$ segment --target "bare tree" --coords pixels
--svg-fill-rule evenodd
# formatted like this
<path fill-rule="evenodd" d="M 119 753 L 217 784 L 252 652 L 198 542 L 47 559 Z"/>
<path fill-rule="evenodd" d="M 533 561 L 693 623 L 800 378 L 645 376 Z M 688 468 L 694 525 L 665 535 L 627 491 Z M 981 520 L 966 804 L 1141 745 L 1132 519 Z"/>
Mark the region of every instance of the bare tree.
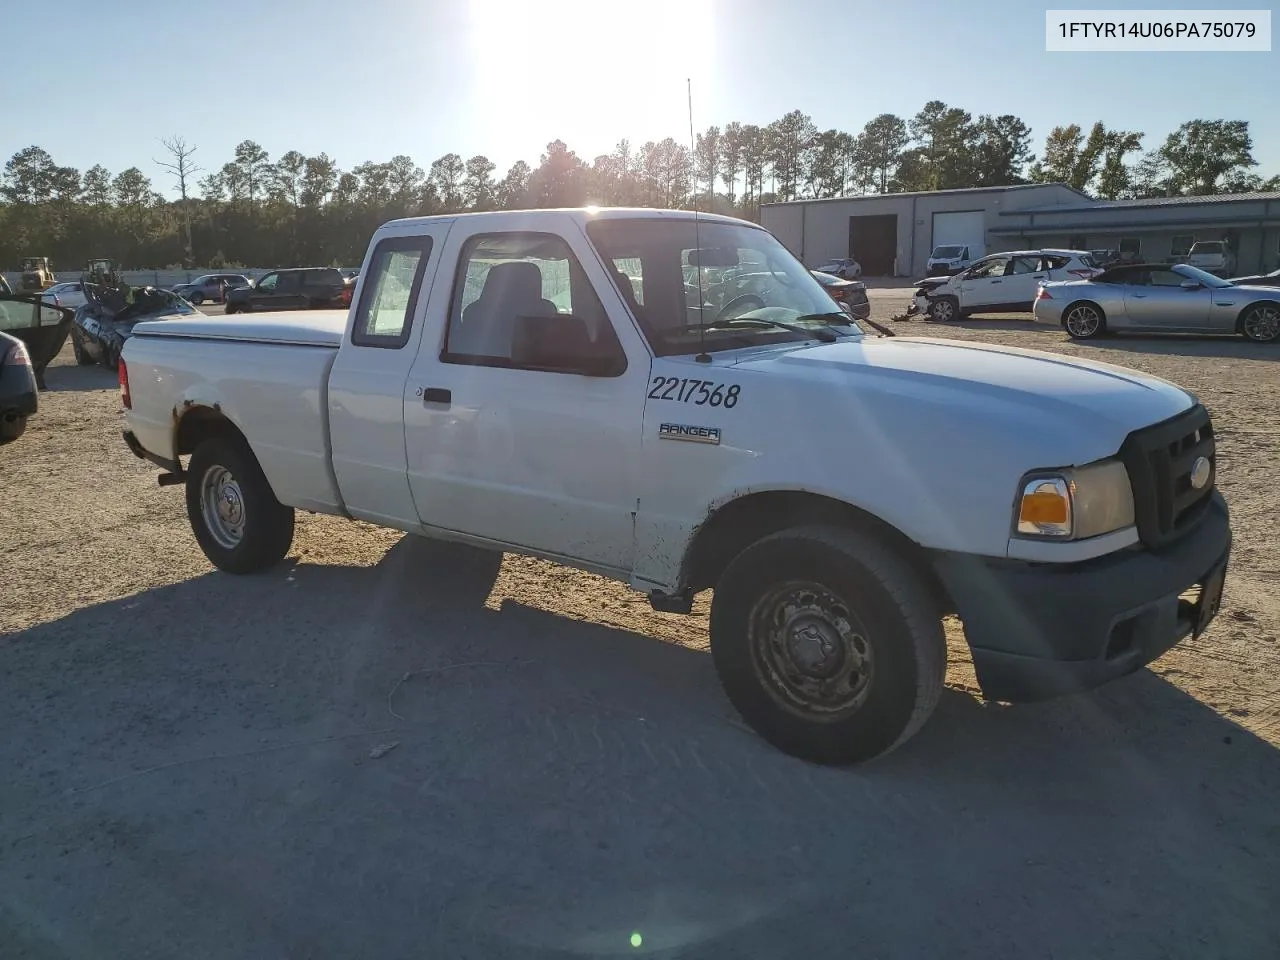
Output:
<path fill-rule="evenodd" d="M 191 269 L 194 263 L 190 209 L 187 187 L 188 179 L 203 168 L 194 164 L 191 158 L 196 150 L 195 146 L 187 144 L 183 138 L 177 135 L 160 141 L 173 158 L 171 162 L 155 160 L 156 164 L 168 170 L 177 178 L 183 211 L 186 241 L 185 250 L 186 268 Z"/>

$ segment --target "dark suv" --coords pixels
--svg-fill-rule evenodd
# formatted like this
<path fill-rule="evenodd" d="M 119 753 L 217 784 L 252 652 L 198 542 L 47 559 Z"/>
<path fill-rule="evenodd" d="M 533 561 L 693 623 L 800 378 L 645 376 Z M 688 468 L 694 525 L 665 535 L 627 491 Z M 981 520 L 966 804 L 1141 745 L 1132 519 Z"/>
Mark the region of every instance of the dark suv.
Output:
<path fill-rule="evenodd" d="M 270 272 L 246 287 L 230 289 L 225 293 L 226 313 L 231 314 L 253 310 L 280 310 L 318 308 L 348 308 L 355 281 L 346 278 L 338 268 L 293 268 Z"/>

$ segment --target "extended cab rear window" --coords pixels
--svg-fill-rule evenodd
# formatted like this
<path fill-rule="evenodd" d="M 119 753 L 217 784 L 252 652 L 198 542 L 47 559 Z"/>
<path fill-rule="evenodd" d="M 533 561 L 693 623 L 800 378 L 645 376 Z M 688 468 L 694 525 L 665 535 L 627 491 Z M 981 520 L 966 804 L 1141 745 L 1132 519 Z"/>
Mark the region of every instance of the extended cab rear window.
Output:
<path fill-rule="evenodd" d="M 396 349 L 404 346 L 408 340 L 426 265 L 430 257 L 432 242 L 428 236 L 386 238 L 378 243 L 370 260 L 352 328 L 351 339 L 356 345 Z"/>

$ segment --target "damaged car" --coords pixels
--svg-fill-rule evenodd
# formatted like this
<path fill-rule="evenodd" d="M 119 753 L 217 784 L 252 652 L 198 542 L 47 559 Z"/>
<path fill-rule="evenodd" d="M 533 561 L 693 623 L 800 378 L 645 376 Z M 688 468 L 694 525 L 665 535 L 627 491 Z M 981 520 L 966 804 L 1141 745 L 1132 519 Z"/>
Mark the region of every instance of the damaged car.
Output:
<path fill-rule="evenodd" d="M 116 369 L 124 343 L 132 334 L 134 325 L 140 322 L 183 318 L 204 315 L 187 301 L 173 292 L 152 287 L 115 286 L 86 282 L 84 286 L 87 302 L 76 310 L 71 328 L 71 339 L 76 362 L 81 365 L 99 364 L 110 369 Z"/>

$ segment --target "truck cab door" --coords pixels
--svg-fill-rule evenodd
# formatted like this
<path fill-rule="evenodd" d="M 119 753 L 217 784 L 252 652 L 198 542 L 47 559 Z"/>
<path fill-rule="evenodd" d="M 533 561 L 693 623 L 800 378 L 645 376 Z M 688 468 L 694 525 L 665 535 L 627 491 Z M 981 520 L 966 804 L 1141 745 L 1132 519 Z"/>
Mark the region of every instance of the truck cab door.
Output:
<path fill-rule="evenodd" d="M 605 573 L 631 571 L 643 408 L 652 358 L 581 229 L 568 215 L 561 222 L 544 213 L 545 232 L 486 229 L 486 221 L 457 221 L 449 237 L 443 260 L 452 273 L 452 290 L 432 296 L 428 324 L 440 339 L 423 340 L 403 398 L 409 481 L 423 527 L 515 547 Z M 548 333 L 546 349 L 530 352 L 526 339 Z M 572 348 L 572 355 L 555 356 L 556 330 Z"/>
<path fill-rule="evenodd" d="M 361 271 L 344 340 L 330 372 L 327 398 L 332 462 L 336 482 L 348 512 L 359 519 L 407 531 L 419 530 L 420 523 L 408 480 L 405 448 L 404 395 L 420 343 L 437 341 L 425 333 L 423 319 L 449 223 L 415 224 L 412 233 L 376 236 Z"/>

